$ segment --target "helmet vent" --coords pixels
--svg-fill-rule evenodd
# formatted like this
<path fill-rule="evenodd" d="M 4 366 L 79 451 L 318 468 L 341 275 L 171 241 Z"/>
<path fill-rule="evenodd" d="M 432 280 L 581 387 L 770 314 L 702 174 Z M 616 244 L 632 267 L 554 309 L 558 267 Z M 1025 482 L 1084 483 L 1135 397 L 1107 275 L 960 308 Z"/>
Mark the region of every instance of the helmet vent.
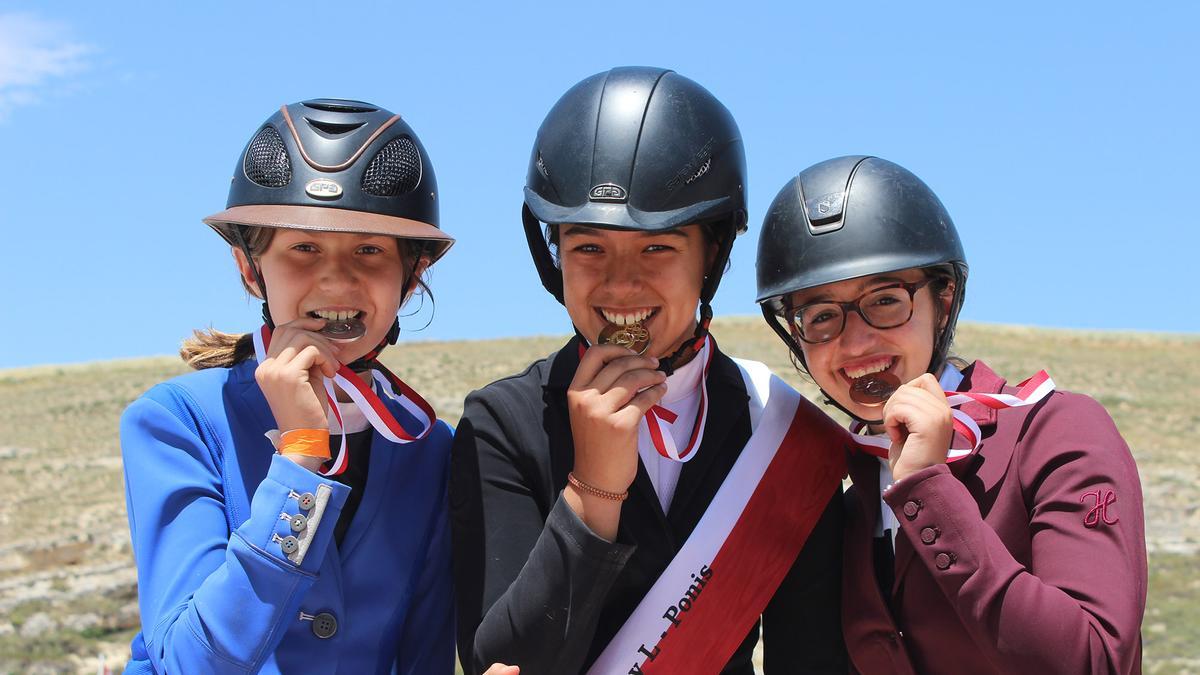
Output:
<path fill-rule="evenodd" d="M 412 139 L 405 135 L 389 142 L 375 155 L 363 174 L 362 187 L 364 192 L 375 196 L 386 197 L 398 196 L 414 190 L 421 180 L 422 167 L 420 153 Z"/>
<path fill-rule="evenodd" d="M 292 170 L 287 150 L 279 133 L 274 127 L 268 126 L 261 129 L 251 141 L 245 153 L 243 167 L 246 177 L 254 183 L 264 187 L 277 188 L 286 186 L 291 180 Z"/>
<path fill-rule="evenodd" d="M 710 156 L 690 177 L 685 180 L 685 184 L 690 184 L 706 174 L 709 170 L 712 163 L 712 159 Z"/>
<path fill-rule="evenodd" d="M 309 100 L 302 103 L 306 107 L 327 112 L 344 113 L 366 113 L 375 112 L 379 109 L 370 105 L 358 101 L 340 100 Z"/>
<path fill-rule="evenodd" d="M 335 136 L 342 135 L 352 132 L 364 126 L 365 122 L 349 123 L 336 123 L 324 122 L 305 118 L 307 123 L 315 129 L 326 134 Z"/>

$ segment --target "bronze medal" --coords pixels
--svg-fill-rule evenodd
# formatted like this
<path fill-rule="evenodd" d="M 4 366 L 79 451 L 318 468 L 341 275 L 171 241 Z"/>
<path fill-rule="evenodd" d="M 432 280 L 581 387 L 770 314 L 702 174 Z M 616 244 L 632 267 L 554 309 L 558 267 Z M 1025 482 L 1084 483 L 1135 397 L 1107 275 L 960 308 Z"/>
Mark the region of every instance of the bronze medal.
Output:
<path fill-rule="evenodd" d="M 640 355 L 644 353 L 650 344 L 650 335 L 648 330 L 639 323 L 623 325 L 608 324 L 600 333 L 598 340 L 598 344 L 612 344 L 629 349 Z"/>
<path fill-rule="evenodd" d="M 900 385 L 899 379 L 893 374 L 886 372 L 879 372 L 855 379 L 852 384 L 849 392 L 852 400 L 858 404 L 872 407 L 882 405 L 896 390 Z"/>
<path fill-rule="evenodd" d="M 349 341 L 357 339 L 363 336 L 366 331 L 365 323 L 360 319 L 356 317 L 344 320 L 327 320 L 325 325 L 318 333 L 334 341 Z"/>

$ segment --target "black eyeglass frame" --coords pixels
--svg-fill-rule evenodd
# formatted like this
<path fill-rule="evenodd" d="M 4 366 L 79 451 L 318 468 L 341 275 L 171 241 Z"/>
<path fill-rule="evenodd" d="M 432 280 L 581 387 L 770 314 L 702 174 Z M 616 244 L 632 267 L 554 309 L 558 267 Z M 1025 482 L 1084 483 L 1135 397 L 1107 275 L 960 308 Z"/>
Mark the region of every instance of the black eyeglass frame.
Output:
<path fill-rule="evenodd" d="M 852 310 L 868 325 L 879 330 L 884 330 L 901 326 L 911 320 L 915 305 L 915 292 L 934 281 L 935 277 L 928 277 L 918 282 L 900 282 L 879 287 L 866 292 L 852 301 L 842 302 L 830 300 L 823 300 L 806 304 L 794 309 L 785 308 L 784 318 L 792 328 L 792 333 L 808 344 L 822 344 L 836 339 L 844 332 L 846 320 Z M 876 293 L 893 288 L 904 288 L 910 296 L 909 311 L 907 316 L 903 321 L 887 326 L 879 326 L 872 322 L 858 304 L 865 298 Z M 805 337 L 801 324 L 796 319 L 805 309 L 818 305 L 835 305 L 841 308 L 841 324 L 836 332 L 826 339 L 813 341 Z"/>

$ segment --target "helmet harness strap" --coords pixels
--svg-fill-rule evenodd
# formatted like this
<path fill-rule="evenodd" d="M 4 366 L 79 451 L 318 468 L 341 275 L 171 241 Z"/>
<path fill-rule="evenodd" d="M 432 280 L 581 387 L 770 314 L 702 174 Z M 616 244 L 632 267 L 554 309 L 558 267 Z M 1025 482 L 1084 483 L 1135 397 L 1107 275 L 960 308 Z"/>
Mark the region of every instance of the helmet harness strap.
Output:
<path fill-rule="evenodd" d="M 230 228 L 237 243 L 240 249 L 244 254 L 253 274 L 261 295 L 262 305 L 262 317 L 266 325 L 274 331 L 275 325 L 270 315 L 267 299 L 265 281 L 257 265 L 247 242 L 245 238 L 242 226 L 234 226 Z"/>

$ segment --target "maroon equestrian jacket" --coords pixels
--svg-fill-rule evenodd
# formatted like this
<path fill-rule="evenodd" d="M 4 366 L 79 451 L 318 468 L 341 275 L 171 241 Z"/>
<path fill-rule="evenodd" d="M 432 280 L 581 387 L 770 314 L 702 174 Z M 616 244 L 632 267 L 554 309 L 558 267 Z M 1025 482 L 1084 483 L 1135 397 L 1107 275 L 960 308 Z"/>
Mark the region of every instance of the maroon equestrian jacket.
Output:
<path fill-rule="evenodd" d="M 890 612 L 874 573 L 873 543 L 880 512 L 878 459 L 857 451 L 850 459 L 849 470 L 854 486 L 847 494 L 842 617 L 846 644 L 855 669 L 862 673 L 1141 673 L 1141 624 L 1145 605 L 1147 576 L 1142 497 L 1136 466 L 1126 444 L 1103 407 L 1087 396 L 1057 391 L 1035 405 L 996 411 L 972 402 L 960 408 L 980 424 L 983 441 L 978 451 L 954 463 L 926 468 L 893 485 L 884 496 L 901 525 L 897 538 Z M 966 369 L 960 391 L 1016 392 L 980 361 Z"/>

